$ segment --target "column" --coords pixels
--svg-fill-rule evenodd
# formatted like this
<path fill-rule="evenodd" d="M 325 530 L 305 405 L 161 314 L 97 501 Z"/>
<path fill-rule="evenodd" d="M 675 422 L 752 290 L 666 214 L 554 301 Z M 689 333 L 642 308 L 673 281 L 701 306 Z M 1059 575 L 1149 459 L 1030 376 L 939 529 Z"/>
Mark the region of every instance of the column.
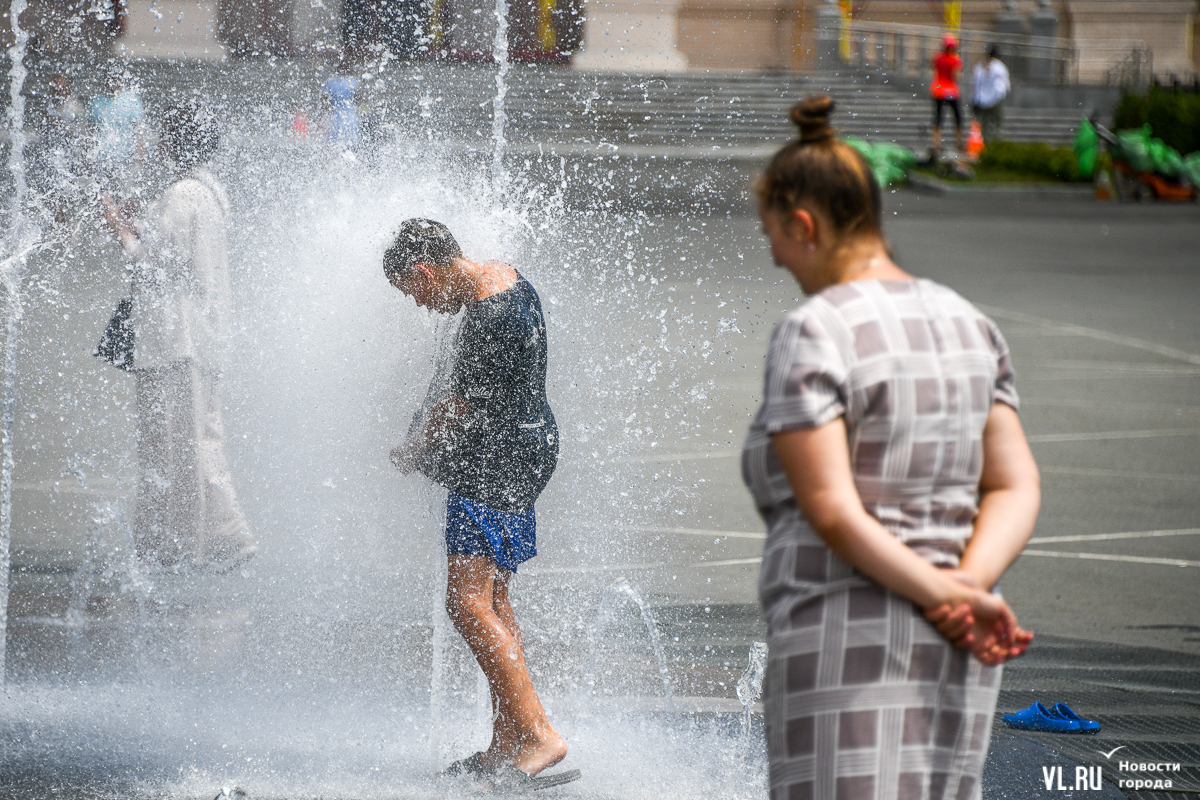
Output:
<path fill-rule="evenodd" d="M 842 13 L 835 0 L 824 0 L 817 10 L 817 69 L 823 71 L 833 71 L 842 66 L 841 47 Z"/>
<path fill-rule="evenodd" d="M 678 11 L 682 0 L 588 0 L 585 7 L 586 16 L 582 49 L 572 57 L 572 64 L 576 69 L 589 70 L 643 72 L 675 72 L 687 69 L 687 59 L 677 48 Z"/>
<path fill-rule="evenodd" d="M 123 57 L 151 59 L 221 60 L 226 57 L 226 48 L 218 39 L 218 5 L 216 0 L 127 0 L 124 29 L 114 45 L 114 53 Z"/>
<path fill-rule="evenodd" d="M 1039 0 L 1038 7 L 1029 14 L 1030 33 L 1035 37 L 1044 37 L 1039 44 L 1057 36 L 1059 20 L 1057 12 L 1051 7 L 1048 0 Z M 1057 77 L 1057 53 L 1040 48 L 1029 60 L 1029 78 L 1036 82 L 1053 83 Z"/>

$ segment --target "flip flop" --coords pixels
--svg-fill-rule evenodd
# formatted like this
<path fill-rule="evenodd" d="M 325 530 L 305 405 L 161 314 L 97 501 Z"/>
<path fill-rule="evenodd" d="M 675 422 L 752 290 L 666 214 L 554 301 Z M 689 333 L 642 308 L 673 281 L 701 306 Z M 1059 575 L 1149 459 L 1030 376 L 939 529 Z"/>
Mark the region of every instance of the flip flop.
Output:
<path fill-rule="evenodd" d="M 1085 734 L 1095 734 L 1100 730 L 1101 726 L 1098 721 L 1084 719 L 1080 717 L 1070 708 L 1065 703 L 1057 702 L 1050 709 L 1050 714 L 1067 720 L 1077 721 L 1080 726 L 1079 732 Z"/>
<path fill-rule="evenodd" d="M 481 764 L 485 752 L 480 751 L 466 758 L 452 762 L 441 774 L 448 776 L 486 776 L 494 772 Z"/>
<path fill-rule="evenodd" d="M 489 782 L 488 789 L 493 792 L 522 793 L 550 788 L 578 780 L 581 776 L 580 770 L 576 769 L 549 774 L 542 773 L 532 776 L 509 763 L 497 769 Z"/>
<path fill-rule="evenodd" d="M 1041 702 L 1036 702 L 1027 708 L 1015 713 L 1003 715 L 1003 721 L 1011 727 L 1025 730 L 1064 733 L 1078 733 L 1082 729 L 1078 719 L 1061 718 L 1052 714 Z"/>

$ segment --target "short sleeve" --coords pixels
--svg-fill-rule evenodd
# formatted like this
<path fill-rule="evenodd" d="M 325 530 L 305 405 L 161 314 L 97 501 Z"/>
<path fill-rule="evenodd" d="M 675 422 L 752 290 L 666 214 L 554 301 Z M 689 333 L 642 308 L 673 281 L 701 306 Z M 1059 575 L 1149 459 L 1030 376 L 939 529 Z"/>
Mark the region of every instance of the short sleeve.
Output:
<path fill-rule="evenodd" d="M 813 315 L 805 314 L 807 307 L 785 318 L 775 330 L 768 351 L 763 403 L 754 424 L 770 433 L 786 430 L 819 427 L 843 415 L 847 407 L 847 370 L 845 361 L 829 334 Z"/>
<path fill-rule="evenodd" d="M 1019 410 L 1019 398 L 1015 385 L 1015 374 L 1008 345 L 997 325 L 990 319 L 986 317 L 980 317 L 980 327 L 996 359 L 997 369 L 993 390 L 993 402 L 1000 402 L 1010 406 L 1015 410 Z"/>

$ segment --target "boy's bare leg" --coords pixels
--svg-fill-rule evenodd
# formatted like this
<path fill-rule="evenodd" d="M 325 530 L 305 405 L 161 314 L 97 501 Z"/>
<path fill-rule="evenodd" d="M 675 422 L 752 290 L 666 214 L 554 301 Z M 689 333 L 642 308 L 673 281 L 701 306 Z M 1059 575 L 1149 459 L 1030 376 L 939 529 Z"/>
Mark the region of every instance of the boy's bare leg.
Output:
<path fill-rule="evenodd" d="M 472 651 L 489 682 L 496 712 L 492 743 L 484 757 L 485 766 L 496 766 L 508 762 L 532 776 L 563 759 L 567 751 L 566 741 L 550 726 L 527 671 L 520 635 L 507 595 L 507 578 L 494 562 L 483 556 L 449 555 L 448 562 L 447 609 L 453 623 Z"/>
<path fill-rule="evenodd" d="M 514 639 L 517 645 L 521 664 L 527 671 L 527 666 L 524 659 L 523 640 L 520 629 L 508 599 L 509 584 L 513 573 L 501 568 L 496 570 L 492 586 L 492 609 Z M 499 713 L 499 698 L 492 692 L 492 703 L 494 719 L 493 728 L 493 739 L 489 750 L 498 753 L 506 753 L 515 752 L 521 738 L 511 718 L 507 715 Z"/>
<path fill-rule="evenodd" d="M 489 767 L 510 761 L 508 755 L 516 751 L 520 738 L 511 716 L 500 713 L 498 697 L 489 680 L 489 687 L 493 720 L 493 737 L 483 760 Z M 502 569 L 497 569 L 492 585 L 492 610 L 513 637 L 519 649 L 520 659 L 524 666 L 523 647 L 523 640 L 511 606 L 508 601 L 508 587 L 512 573 Z"/>

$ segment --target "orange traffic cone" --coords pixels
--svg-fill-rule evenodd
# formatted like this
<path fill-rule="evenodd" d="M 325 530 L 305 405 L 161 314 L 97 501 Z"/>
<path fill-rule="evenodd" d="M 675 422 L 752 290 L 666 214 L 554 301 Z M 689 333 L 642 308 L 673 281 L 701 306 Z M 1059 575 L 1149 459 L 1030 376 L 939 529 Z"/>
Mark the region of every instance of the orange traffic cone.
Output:
<path fill-rule="evenodd" d="M 985 148 L 980 125 L 978 120 L 972 120 L 966 143 L 967 154 L 969 160 L 973 161 L 977 160 Z"/>

